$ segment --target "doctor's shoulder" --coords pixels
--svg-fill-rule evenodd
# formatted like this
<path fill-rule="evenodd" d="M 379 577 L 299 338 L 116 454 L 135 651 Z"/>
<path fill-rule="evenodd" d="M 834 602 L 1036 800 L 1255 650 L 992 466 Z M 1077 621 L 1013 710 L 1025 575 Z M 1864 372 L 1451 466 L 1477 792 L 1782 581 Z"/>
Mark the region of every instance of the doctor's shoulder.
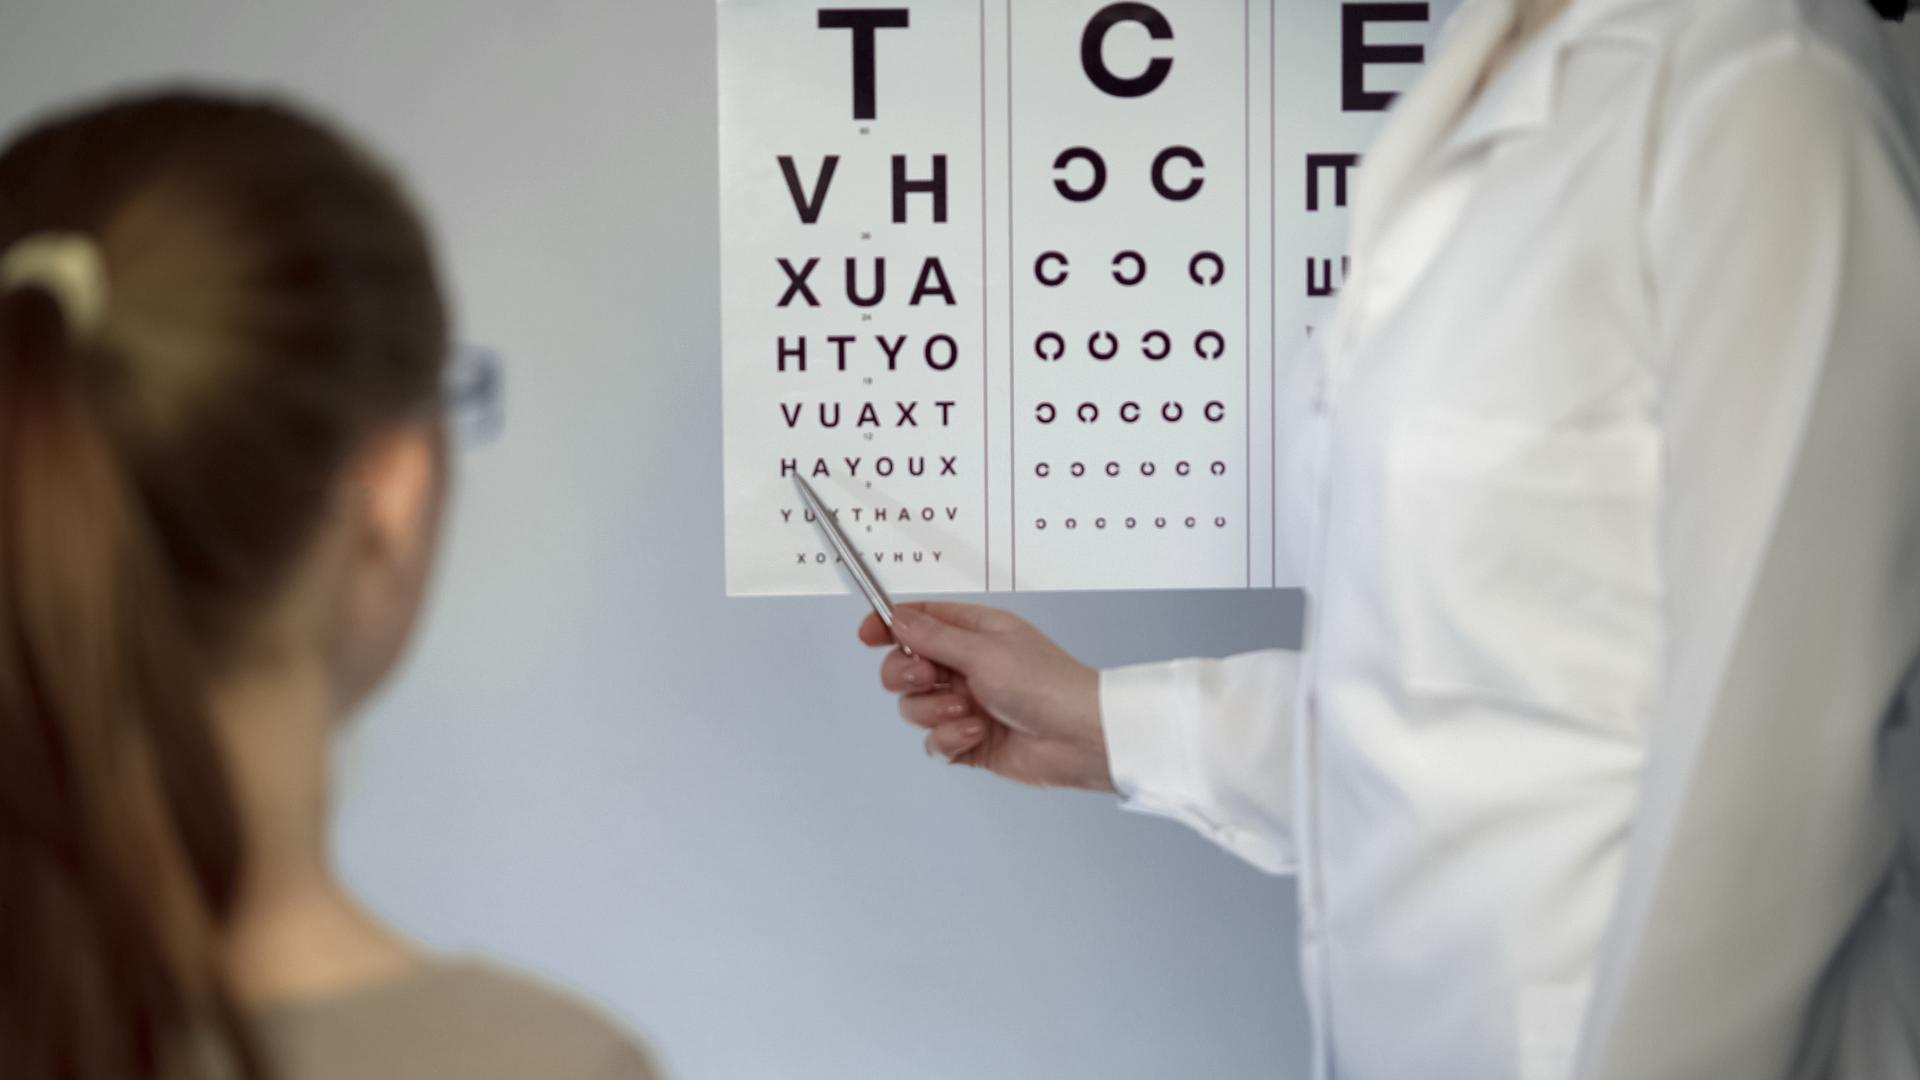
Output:
<path fill-rule="evenodd" d="M 1664 37 L 1659 129 L 1668 141 L 1712 137 L 1714 122 L 1730 114 L 1766 115 L 1772 135 L 1788 144 L 1826 129 L 1864 127 L 1894 153 L 1904 171 L 1912 172 L 1915 142 L 1920 139 L 1920 91 L 1910 84 L 1880 11 L 1866 0 L 1669 0 Z M 1908 0 L 1880 0 L 1887 4 L 1905 4 Z"/>
<path fill-rule="evenodd" d="M 574 995 L 533 977 L 482 960 L 459 958 L 432 961 L 389 981 L 342 994 L 290 1002 L 266 1009 L 254 1018 L 255 1030 L 279 1080 L 399 1080 L 417 1077 L 457 1077 L 464 1080 L 658 1080 L 663 1077 L 649 1050 L 611 1017 Z"/>

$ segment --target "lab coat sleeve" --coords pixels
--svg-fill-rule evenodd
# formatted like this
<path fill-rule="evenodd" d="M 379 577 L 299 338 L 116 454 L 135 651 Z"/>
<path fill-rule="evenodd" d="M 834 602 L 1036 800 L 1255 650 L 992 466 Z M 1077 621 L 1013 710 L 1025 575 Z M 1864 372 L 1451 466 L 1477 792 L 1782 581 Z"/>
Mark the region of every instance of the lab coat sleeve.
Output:
<path fill-rule="evenodd" d="M 1849 969 L 1843 943 L 1901 909 L 1893 873 L 1899 816 L 1880 752 L 1889 711 L 1920 642 L 1920 218 L 1911 138 L 1885 94 L 1821 44 L 1792 40 L 1732 63 L 1681 100 L 1650 178 L 1645 234 L 1665 448 L 1666 494 L 1661 532 L 1667 633 L 1664 686 L 1655 709 L 1642 804 L 1579 1073 L 1590 1080 L 1920 1076 L 1920 957 Z"/>
<path fill-rule="evenodd" d="M 1292 711 L 1301 658 L 1299 653 L 1271 650 L 1218 659 L 1190 659 L 1110 669 L 1100 675 L 1100 704 L 1113 780 L 1127 809 L 1172 819 L 1192 827 L 1242 859 L 1269 873 L 1291 873 L 1296 863 L 1291 828 L 1293 757 Z"/>

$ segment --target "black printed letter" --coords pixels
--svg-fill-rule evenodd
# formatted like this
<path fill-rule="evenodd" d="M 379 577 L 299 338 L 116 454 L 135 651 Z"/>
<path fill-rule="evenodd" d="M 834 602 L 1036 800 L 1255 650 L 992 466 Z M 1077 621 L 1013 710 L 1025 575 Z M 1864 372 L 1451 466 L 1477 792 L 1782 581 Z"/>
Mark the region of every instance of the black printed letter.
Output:
<path fill-rule="evenodd" d="M 1164 149 L 1154 160 L 1151 173 L 1152 183 L 1156 191 L 1164 198 L 1170 201 L 1183 201 L 1193 198 L 1202 188 L 1204 181 L 1199 174 L 1205 163 L 1197 151 L 1185 146 L 1174 146 Z M 1194 171 L 1187 184 L 1176 189 L 1168 183 L 1166 177 L 1166 168 L 1169 162 L 1176 159 L 1186 162 Z"/>
<path fill-rule="evenodd" d="M 1335 172 L 1334 207 L 1345 207 L 1348 203 L 1348 172 L 1359 162 L 1359 154 L 1308 154 L 1306 158 L 1306 209 L 1311 212 L 1319 209 L 1318 175 L 1321 168 L 1331 169 Z"/>
<path fill-rule="evenodd" d="M 1169 75 L 1173 61 L 1165 56 L 1153 58 L 1143 74 L 1130 78 L 1117 77 L 1106 65 L 1103 53 L 1104 40 L 1108 32 L 1121 22 L 1135 22 L 1145 27 L 1150 37 L 1158 42 L 1173 38 L 1172 27 L 1158 10 L 1145 3 L 1123 2 L 1109 5 L 1095 14 L 1084 30 L 1081 45 L 1081 61 L 1086 74 L 1096 87 L 1110 95 L 1123 98 L 1144 96 L 1158 88 Z"/>
<path fill-rule="evenodd" d="M 793 159 L 790 155 L 780 155 L 778 159 L 792 199 L 803 224 L 813 224 L 817 221 L 839 160 L 838 155 L 829 155 L 825 157 L 820 171 L 817 176 L 811 196 L 803 195 Z"/>
<path fill-rule="evenodd" d="M 909 24 L 907 8 L 892 9 L 821 9 L 818 13 L 818 26 L 822 29 L 847 29 L 852 31 L 852 61 L 854 112 L 854 120 L 873 120 L 876 116 L 875 65 L 875 30 L 882 28 L 906 28 Z"/>
<path fill-rule="evenodd" d="M 952 306 L 957 302 L 944 272 L 941 262 L 936 255 L 926 260 L 909 302 L 910 306 L 919 305 L 923 296 L 932 295 L 943 297 L 947 305 Z"/>
<path fill-rule="evenodd" d="M 1391 92 L 1370 92 L 1365 89 L 1365 72 L 1368 64 L 1419 64 L 1424 62 L 1424 51 L 1421 45 L 1368 45 L 1365 41 L 1365 29 L 1368 22 L 1425 22 L 1428 18 L 1428 6 L 1424 3 L 1352 3 L 1342 5 L 1342 109 L 1347 112 L 1385 111 L 1397 95 Z"/>
<path fill-rule="evenodd" d="M 777 258 L 778 263 L 788 276 L 789 284 L 777 306 L 782 307 L 788 306 L 796 296 L 803 296 L 809 306 L 818 307 L 819 303 L 807 283 L 808 278 L 820 259 L 810 257 L 799 270 L 795 269 L 787 258 Z"/>
<path fill-rule="evenodd" d="M 945 154 L 934 154 L 933 159 L 933 176 L 930 180 L 909 181 L 906 175 L 906 159 L 904 155 L 892 156 L 893 218 L 894 223 L 906 222 L 906 198 L 911 193 L 928 193 L 934 197 L 934 223 L 944 223 L 947 219 L 947 160 Z"/>
<path fill-rule="evenodd" d="M 1107 178 L 1105 162 L 1096 151 L 1086 147 L 1073 147 L 1061 152 L 1055 159 L 1054 166 L 1056 172 L 1063 173 L 1069 163 L 1075 160 L 1086 160 L 1092 168 L 1092 178 L 1088 187 L 1076 189 L 1072 187 L 1064 175 L 1058 175 L 1055 180 L 1055 186 L 1058 192 L 1069 201 L 1084 202 L 1097 197 L 1103 189 Z"/>

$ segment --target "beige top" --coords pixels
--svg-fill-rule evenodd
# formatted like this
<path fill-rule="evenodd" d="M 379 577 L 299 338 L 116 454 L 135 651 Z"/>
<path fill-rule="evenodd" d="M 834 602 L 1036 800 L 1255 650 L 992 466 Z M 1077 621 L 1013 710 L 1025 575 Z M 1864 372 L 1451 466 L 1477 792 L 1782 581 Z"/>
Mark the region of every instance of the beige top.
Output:
<path fill-rule="evenodd" d="M 450 959 L 433 963 L 398 980 L 348 993 L 269 1007 L 255 1016 L 256 1029 L 280 1080 L 655 1080 L 659 1077 L 642 1047 L 600 1012 L 544 984 L 483 962 Z"/>

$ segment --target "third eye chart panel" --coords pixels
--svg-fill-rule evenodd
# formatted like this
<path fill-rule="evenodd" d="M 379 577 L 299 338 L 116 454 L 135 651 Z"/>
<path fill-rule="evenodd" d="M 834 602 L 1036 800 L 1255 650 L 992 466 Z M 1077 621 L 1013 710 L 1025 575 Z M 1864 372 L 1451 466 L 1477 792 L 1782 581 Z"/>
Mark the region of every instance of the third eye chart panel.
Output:
<path fill-rule="evenodd" d="M 1275 489 L 1285 465 L 1277 402 L 1296 381 L 1293 365 L 1346 275 L 1346 203 L 1365 148 L 1393 98 L 1416 78 L 1440 13 L 1427 3 L 1318 0 L 936 0 L 856 6 L 771 0 L 719 0 L 727 588 L 730 596 L 843 592 L 839 568 L 792 486 L 795 473 L 808 478 L 882 580 L 899 593 L 1266 587 L 1295 583 L 1275 542 Z"/>

